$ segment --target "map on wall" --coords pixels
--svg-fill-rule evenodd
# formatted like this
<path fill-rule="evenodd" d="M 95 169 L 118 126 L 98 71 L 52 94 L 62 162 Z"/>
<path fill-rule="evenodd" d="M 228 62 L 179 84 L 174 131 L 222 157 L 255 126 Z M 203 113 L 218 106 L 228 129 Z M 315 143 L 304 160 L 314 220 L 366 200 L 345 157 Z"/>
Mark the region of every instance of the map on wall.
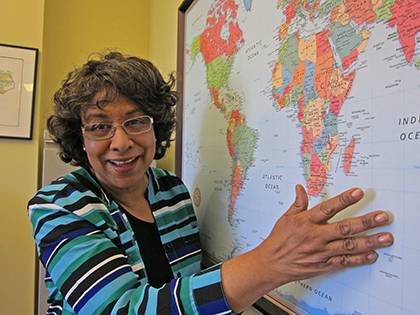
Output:
<path fill-rule="evenodd" d="M 366 196 L 363 201 L 340 214 L 338 219 L 380 209 L 389 210 L 395 218 L 393 224 L 385 229 L 395 234 L 396 242 L 391 248 L 379 250 L 379 259 L 374 265 L 356 268 L 309 280 L 290 283 L 272 291 L 269 295 L 300 314 L 405 315 L 419 314 L 420 250 L 418 227 L 420 214 L 420 0 L 268 0 L 264 1 L 200 0 L 193 2 L 185 14 L 185 31 L 183 64 L 182 178 L 191 192 L 199 221 L 203 247 L 213 259 L 221 261 L 254 248 L 267 236 L 276 221 L 294 200 L 294 186 L 301 182 L 310 195 L 310 206 L 352 187 L 362 187 Z"/>

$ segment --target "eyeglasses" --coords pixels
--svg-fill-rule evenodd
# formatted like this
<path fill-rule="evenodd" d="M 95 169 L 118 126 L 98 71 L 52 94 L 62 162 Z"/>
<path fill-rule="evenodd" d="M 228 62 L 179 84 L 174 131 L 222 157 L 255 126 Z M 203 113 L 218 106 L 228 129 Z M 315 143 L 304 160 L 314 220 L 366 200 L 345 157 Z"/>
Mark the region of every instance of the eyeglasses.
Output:
<path fill-rule="evenodd" d="M 96 122 L 90 123 L 85 125 L 81 127 L 84 136 L 91 140 L 106 140 L 112 138 L 115 134 L 117 127 L 121 126 L 128 135 L 137 135 L 148 132 L 152 128 L 153 122 L 153 118 L 147 115 L 137 117 L 129 119 L 120 124 L 116 124 L 103 122 Z"/>

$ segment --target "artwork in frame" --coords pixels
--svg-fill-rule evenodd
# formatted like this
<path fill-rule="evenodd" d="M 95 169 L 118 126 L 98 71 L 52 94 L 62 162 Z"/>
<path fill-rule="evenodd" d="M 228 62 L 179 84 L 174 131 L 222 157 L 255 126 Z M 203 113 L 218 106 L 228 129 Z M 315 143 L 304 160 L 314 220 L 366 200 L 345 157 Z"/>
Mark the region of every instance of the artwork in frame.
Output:
<path fill-rule="evenodd" d="M 36 86 L 38 49 L 34 48 L 0 44 L 0 137 L 8 138 L 27 139 L 31 139 Z"/>

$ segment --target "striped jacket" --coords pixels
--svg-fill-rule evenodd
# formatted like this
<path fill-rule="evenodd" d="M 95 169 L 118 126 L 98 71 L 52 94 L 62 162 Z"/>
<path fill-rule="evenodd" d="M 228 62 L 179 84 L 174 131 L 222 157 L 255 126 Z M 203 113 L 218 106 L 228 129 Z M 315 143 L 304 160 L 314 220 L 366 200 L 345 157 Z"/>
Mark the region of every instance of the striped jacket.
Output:
<path fill-rule="evenodd" d="M 49 292 L 49 309 L 48 314 L 227 314 L 231 312 L 224 296 L 221 280 L 220 265 L 200 272 L 201 249 L 199 240 L 197 223 L 188 191 L 180 179 L 164 170 L 150 167 L 147 173 L 149 178 L 148 199 L 175 279 L 158 289 L 150 286 L 147 281 L 147 277 L 134 234 L 126 217 L 115 202 L 103 191 L 95 178 L 86 170 L 81 168 L 58 179 L 40 190 L 29 202 L 28 208 L 39 258 L 46 270 L 45 282 Z"/>

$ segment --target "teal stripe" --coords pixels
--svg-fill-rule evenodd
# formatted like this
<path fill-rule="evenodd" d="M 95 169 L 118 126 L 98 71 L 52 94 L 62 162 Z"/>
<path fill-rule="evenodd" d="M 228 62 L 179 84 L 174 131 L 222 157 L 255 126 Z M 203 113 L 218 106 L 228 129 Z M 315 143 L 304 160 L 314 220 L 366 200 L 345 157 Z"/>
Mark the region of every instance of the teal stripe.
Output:
<path fill-rule="evenodd" d="M 36 236 L 38 238 L 43 238 L 48 235 L 51 231 L 59 226 L 64 226 L 69 224 L 72 223 L 80 221 L 80 218 L 79 218 L 72 214 L 68 213 L 63 213 L 63 215 L 53 219 L 44 224 L 43 225 Z"/>
<path fill-rule="evenodd" d="M 191 282 L 191 286 L 194 290 L 200 288 L 208 286 L 216 283 L 221 282 L 221 274 L 220 269 L 217 269 L 217 270 L 199 275 L 194 275 Z"/>
<path fill-rule="evenodd" d="M 171 222 L 178 221 L 182 221 L 186 216 L 190 216 L 194 214 L 194 212 L 190 202 L 187 202 L 182 206 L 178 208 L 173 211 L 167 211 L 162 213 L 158 215 L 155 217 L 163 222 L 167 222 L 168 225 Z"/>
<path fill-rule="evenodd" d="M 181 218 L 183 219 L 175 220 L 161 220 L 161 218 L 165 216 L 162 215 L 158 216 L 156 216 L 156 220 L 159 226 L 159 229 L 162 230 L 172 226 L 176 225 L 189 219 L 196 216 L 195 215 L 194 213 L 189 213 L 191 214 L 186 214 L 186 215 Z M 162 221 L 164 222 L 159 222 Z M 169 223 L 166 223 L 167 222 Z"/>
<path fill-rule="evenodd" d="M 55 196 L 56 195 L 45 195 L 41 193 L 39 193 L 38 192 L 37 197 L 41 198 L 45 201 L 50 203 L 54 200 Z"/>
<path fill-rule="evenodd" d="M 184 185 L 179 185 L 171 187 L 171 189 L 166 191 L 161 191 L 157 192 L 155 196 L 153 196 L 155 200 L 154 201 L 159 200 L 157 201 L 165 200 L 169 200 L 173 199 L 174 195 L 178 195 L 179 194 L 188 192 Z"/>
<path fill-rule="evenodd" d="M 146 315 L 156 315 L 157 313 L 157 301 L 159 289 L 158 289 L 151 287 L 150 286 L 149 293 L 148 302 L 146 307 L 145 314 Z"/>
<path fill-rule="evenodd" d="M 89 191 L 85 192 L 75 191 L 74 192 L 69 195 L 69 196 L 57 199 L 56 202 L 59 205 L 63 207 L 73 204 L 80 200 L 81 198 L 89 196 L 92 197 L 96 197 L 97 199 L 97 196 L 92 193 L 94 192 Z"/>
<path fill-rule="evenodd" d="M 145 281 L 144 279 L 140 280 L 143 282 L 142 286 L 141 286 L 135 290 L 135 292 L 131 298 L 131 303 L 129 309 L 128 314 L 137 314 L 141 304 L 144 298 L 145 292 L 145 290 L 149 287 L 143 283 L 145 283 Z"/>
<path fill-rule="evenodd" d="M 81 243 L 75 246 L 76 241 L 71 241 L 62 247 L 50 263 L 48 267 L 49 272 L 53 279 L 60 279 L 61 277 L 74 262 L 74 261 L 79 259 L 82 256 L 86 256 L 94 257 L 95 253 L 103 251 L 105 249 L 110 247 L 111 243 L 109 240 L 105 239 L 101 240 L 101 239 L 90 236 L 91 240 L 77 240 L 77 243 Z"/>
<path fill-rule="evenodd" d="M 39 192 L 43 193 L 44 192 L 50 192 L 55 190 L 56 192 L 60 191 L 65 188 L 68 184 L 69 183 L 63 183 L 61 184 L 51 184 L 42 188 Z M 37 196 L 39 195 L 38 193 Z"/>
<path fill-rule="evenodd" d="M 132 273 L 124 273 L 117 278 L 105 285 L 100 291 L 96 292 L 94 296 L 85 304 L 79 313 L 88 315 L 95 314 L 100 314 L 99 309 L 100 311 L 99 305 L 103 309 L 107 305 L 116 300 L 117 297 L 122 295 L 128 290 L 134 287 L 138 280 L 136 276 Z"/>
<path fill-rule="evenodd" d="M 135 292 L 135 289 L 130 289 L 123 293 L 122 295 L 118 300 L 114 307 L 114 310 L 118 310 L 124 308 L 130 301 L 130 300 Z"/>
<path fill-rule="evenodd" d="M 33 230 L 34 232 L 37 228 L 40 221 L 46 217 L 57 212 L 61 210 L 59 209 L 51 209 L 45 208 L 45 205 L 40 205 L 40 206 L 33 208 L 32 209 L 30 217 L 30 220 L 33 226 Z M 63 211 L 63 215 L 65 214 Z"/>
<path fill-rule="evenodd" d="M 188 225 L 180 229 L 174 230 L 170 232 L 163 235 L 161 235 L 161 239 L 164 244 L 165 244 L 174 240 L 178 238 L 183 236 L 187 236 L 198 232 L 198 227 L 192 228 L 190 228 L 192 227 Z"/>

